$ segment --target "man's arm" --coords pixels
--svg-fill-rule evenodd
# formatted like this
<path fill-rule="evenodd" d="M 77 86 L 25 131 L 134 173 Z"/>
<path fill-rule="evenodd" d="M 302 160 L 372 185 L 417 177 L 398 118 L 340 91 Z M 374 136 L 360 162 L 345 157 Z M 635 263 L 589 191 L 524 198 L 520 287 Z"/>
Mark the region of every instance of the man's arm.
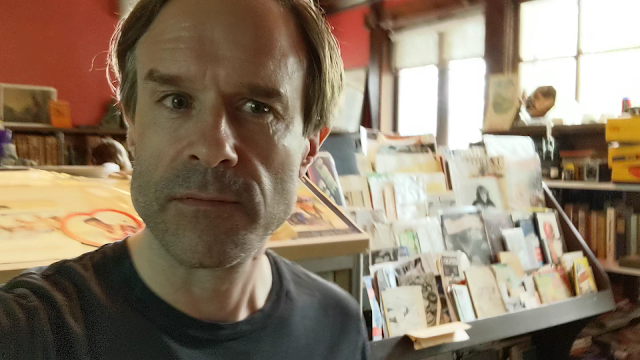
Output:
<path fill-rule="evenodd" d="M 0 288 L 0 360 L 56 358 L 56 354 L 49 316 L 47 312 L 47 302 L 52 306 L 57 303 L 52 293 L 48 291 L 43 281 L 38 281 L 39 276 L 32 274 L 19 276 Z"/>

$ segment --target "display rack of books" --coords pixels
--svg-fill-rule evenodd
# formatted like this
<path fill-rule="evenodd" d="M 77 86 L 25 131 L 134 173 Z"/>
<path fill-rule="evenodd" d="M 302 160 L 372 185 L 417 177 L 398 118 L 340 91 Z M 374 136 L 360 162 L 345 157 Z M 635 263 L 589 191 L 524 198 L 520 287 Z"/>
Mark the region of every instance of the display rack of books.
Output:
<path fill-rule="evenodd" d="M 99 139 L 103 137 L 110 137 L 122 143 L 126 147 L 126 130 L 95 127 L 77 128 L 56 128 L 51 126 L 37 125 L 25 125 L 5 124 L 4 127 L 13 133 L 12 141 L 16 148 L 17 156 L 22 159 L 26 159 L 37 165 L 43 166 L 56 165 L 90 165 L 90 151 Z"/>
<path fill-rule="evenodd" d="M 636 217 L 640 210 L 640 178 L 632 174 L 640 173 L 640 117 L 625 118 L 608 120 L 606 124 L 546 127 L 542 126 L 526 127 L 517 127 L 499 134 L 531 136 L 538 145 L 538 153 L 548 167 L 547 175 L 555 174 L 555 179 L 546 179 L 545 182 L 565 209 L 575 226 L 580 232 L 607 272 L 629 276 L 639 276 L 638 246 Z M 640 282 L 624 280 L 628 285 L 627 292 L 637 294 Z M 617 225 L 626 229 L 616 236 Z M 606 252 L 607 244 L 616 251 Z"/>
<path fill-rule="evenodd" d="M 371 235 L 371 251 L 364 279 L 370 310 L 371 349 L 374 359 L 423 359 L 445 353 L 465 351 L 481 345 L 524 335 L 531 336 L 530 350 L 543 359 L 558 359 L 567 357 L 575 337 L 590 318 L 615 309 L 609 278 L 549 190 L 541 183 L 541 166 L 532 141 L 524 137 L 485 136 L 483 146 L 461 151 L 434 150 L 426 137 L 392 138 L 380 135 L 374 142 L 369 137 L 361 139 L 364 154 L 357 154 L 360 174 L 340 177 L 349 213 L 357 224 Z"/>

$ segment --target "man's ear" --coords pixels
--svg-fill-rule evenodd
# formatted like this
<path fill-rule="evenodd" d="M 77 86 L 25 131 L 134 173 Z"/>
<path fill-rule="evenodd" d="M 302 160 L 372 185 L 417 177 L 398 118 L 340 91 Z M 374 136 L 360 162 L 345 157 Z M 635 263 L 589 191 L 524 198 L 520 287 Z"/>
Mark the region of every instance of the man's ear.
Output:
<path fill-rule="evenodd" d="M 319 153 L 320 147 L 325 140 L 329 134 L 331 130 L 329 127 L 325 127 L 315 133 L 307 139 L 309 143 L 309 148 L 301 163 L 299 176 L 301 177 L 305 175 L 309 166 L 311 165 Z"/>

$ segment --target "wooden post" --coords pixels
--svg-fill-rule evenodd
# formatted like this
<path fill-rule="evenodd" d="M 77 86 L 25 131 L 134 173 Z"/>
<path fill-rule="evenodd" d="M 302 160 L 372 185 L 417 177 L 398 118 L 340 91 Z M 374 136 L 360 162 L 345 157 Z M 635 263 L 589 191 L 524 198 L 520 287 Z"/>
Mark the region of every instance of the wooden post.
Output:
<path fill-rule="evenodd" d="M 485 58 L 487 66 L 487 75 L 494 74 L 518 72 L 519 62 L 519 3 L 514 0 L 486 0 L 486 19 Z"/>

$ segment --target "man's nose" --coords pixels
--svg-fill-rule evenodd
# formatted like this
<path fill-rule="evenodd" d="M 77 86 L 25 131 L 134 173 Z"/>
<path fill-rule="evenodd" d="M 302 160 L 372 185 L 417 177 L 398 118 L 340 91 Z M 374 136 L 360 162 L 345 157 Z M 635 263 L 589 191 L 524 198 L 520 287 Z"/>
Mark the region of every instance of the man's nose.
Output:
<path fill-rule="evenodd" d="M 238 161 L 238 155 L 235 148 L 236 144 L 236 140 L 231 124 L 230 119 L 225 108 L 222 104 L 217 104 L 201 114 L 200 118 L 196 119 L 194 126 L 194 142 L 189 155 L 190 160 L 200 162 L 204 167 L 213 168 L 219 166 L 234 167 Z"/>

